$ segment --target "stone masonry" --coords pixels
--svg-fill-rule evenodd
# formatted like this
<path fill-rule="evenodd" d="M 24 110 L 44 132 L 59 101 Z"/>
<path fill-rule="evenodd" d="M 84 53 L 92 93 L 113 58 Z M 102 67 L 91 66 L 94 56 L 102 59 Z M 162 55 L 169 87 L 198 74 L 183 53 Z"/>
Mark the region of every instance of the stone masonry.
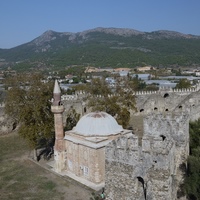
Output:
<path fill-rule="evenodd" d="M 188 128 L 189 120 L 188 115 L 180 114 L 173 115 L 168 113 L 167 115 L 159 114 L 149 115 L 144 118 L 144 133 L 141 142 L 137 135 L 133 135 L 129 137 L 121 137 L 111 142 L 106 148 L 106 162 L 105 172 L 106 170 L 105 191 L 107 196 L 106 200 L 113 200 L 115 199 L 122 200 L 173 200 L 177 199 L 177 192 L 182 181 L 182 176 L 181 165 L 186 164 L 186 160 L 189 152 L 189 126 Z"/>

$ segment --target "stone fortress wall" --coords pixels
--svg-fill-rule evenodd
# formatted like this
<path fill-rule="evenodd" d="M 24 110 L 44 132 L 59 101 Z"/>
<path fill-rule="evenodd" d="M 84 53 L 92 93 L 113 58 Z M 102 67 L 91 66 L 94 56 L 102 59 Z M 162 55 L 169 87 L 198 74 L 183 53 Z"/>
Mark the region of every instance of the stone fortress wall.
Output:
<path fill-rule="evenodd" d="M 151 114 L 144 117 L 144 130 L 141 142 L 138 136 L 134 134 L 128 138 L 126 137 L 121 137 L 116 140 L 113 140 L 106 148 L 106 174 L 105 189 L 107 196 L 107 200 L 117 199 L 142 200 L 169 200 L 173 200 L 177 199 L 177 192 L 179 189 L 179 185 L 182 181 L 182 175 L 181 166 L 186 164 L 187 157 L 189 153 L 189 116 L 186 114 L 178 114 L 167 113 L 166 115 L 160 114 Z"/>
<path fill-rule="evenodd" d="M 141 91 L 133 93 L 134 98 L 135 96 L 136 102 L 137 112 L 130 110 L 131 116 L 136 115 L 134 116 L 145 115 L 150 113 L 167 112 L 172 112 L 177 111 L 190 113 L 190 120 L 197 120 L 200 116 L 200 103 L 199 104 L 200 98 L 200 83 L 196 87 L 188 89 L 178 89 L 166 88 L 162 87 L 157 91 Z M 87 106 L 87 95 L 84 91 L 80 91 L 73 95 L 62 95 L 62 101 L 66 110 L 64 114 L 64 118 L 65 120 L 66 113 L 70 108 L 74 108 L 78 114 L 79 113 L 82 116 L 87 113 L 91 111 Z M 97 97 L 101 98 L 101 94 Z"/>
<path fill-rule="evenodd" d="M 105 184 L 106 200 L 116 199 L 129 200 L 166 200 L 187 199 L 184 197 L 179 197 L 179 187 L 183 180 L 183 166 L 187 166 L 187 158 L 189 154 L 189 121 L 197 120 L 200 116 L 200 86 L 198 85 L 194 88 L 190 89 L 174 90 L 170 88 L 161 88 L 155 92 L 136 92 L 135 95 L 137 111 L 131 111 L 131 115 L 133 128 L 133 135 L 129 137 L 121 137 L 111 142 L 106 148 L 106 162 L 105 167 L 106 177 Z M 76 101 L 69 99 L 64 102 L 69 106 L 75 106 L 77 112 L 82 115 L 90 111 L 87 107 L 85 99 L 87 98 L 85 93 L 76 94 Z M 139 124 L 137 119 L 141 119 Z"/>

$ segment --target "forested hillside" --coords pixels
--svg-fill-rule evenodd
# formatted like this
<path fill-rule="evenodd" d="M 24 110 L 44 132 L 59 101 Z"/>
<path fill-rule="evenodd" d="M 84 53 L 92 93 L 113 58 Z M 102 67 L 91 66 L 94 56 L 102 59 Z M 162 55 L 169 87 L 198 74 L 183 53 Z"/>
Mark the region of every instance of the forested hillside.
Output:
<path fill-rule="evenodd" d="M 162 65 L 166 66 L 169 65 L 189 65 L 196 64 L 200 65 L 200 36 L 187 35 L 170 31 L 157 31 L 149 33 L 136 31 L 131 29 L 101 28 L 94 29 L 78 33 L 60 33 L 52 31 L 48 31 L 30 42 L 10 49 L 0 49 L 0 59 L 4 59 L 8 62 L 29 63 L 29 66 L 34 67 L 36 61 L 41 62 L 47 66 L 61 68 L 70 65 L 91 65 L 101 67 L 132 67 L 140 65 L 151 65 L 155 66 Z"/>

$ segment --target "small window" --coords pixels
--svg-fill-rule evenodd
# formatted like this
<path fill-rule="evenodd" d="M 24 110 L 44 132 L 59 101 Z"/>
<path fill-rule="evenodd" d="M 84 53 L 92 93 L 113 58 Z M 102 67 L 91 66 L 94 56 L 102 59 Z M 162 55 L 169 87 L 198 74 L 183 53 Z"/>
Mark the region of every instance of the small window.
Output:
<path fill-rule="evenodd" d="M 180 104 L 179 109 L 182 109 L 182 105 L 181 106 Z"/>
<path fill-rule="evenodd" d="M 156 111 L 159 109 L 156 107 L 153 109 Z"/>
<path fill-rule="evenodd" d="M 84 108 L 84 112 L 85 114 L 87 110 L 85 106 Z"/>
<path fill-rule="evenodd" d="M 144 110 L 145 109 L 140 109 L 140 112 L 143 112 Z"/>
<path fill-rule="evenodd" d="M 170 110 L 166 109 L 165 109 L 166 112 Z"/>
<path fill-rule="evenodd" d="M 69 170 L 73 171 L 73 162 L 70 160 L 68 160 L 68 166 Z"/>
<path fill-rule="evenodd" d="M 89 168 L 85 166 L 84 165 L 83 170 L 84 176 L 88 176 L 89 174 Z"/>

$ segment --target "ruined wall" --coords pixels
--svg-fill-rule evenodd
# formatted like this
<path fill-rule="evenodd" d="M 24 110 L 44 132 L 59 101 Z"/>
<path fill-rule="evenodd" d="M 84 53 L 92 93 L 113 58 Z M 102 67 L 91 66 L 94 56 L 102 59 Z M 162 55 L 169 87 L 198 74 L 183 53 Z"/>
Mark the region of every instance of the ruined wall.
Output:
<path fill-rule="evenodd" d="M 144 200 L 148 199 L 149 200 L 173 200 L 177 199 L 177 192 L 182 179 L 182 172 L 179 165 L 185 162 L 188 154 L 189 126 L 188 128 L 189 119 L 187 115 L 174 115 L 170 114 L 166 115 L 159 114 L 155 114 L 144 117 L 144 131 L 141 143 L 141 145 L 138 137 L 134 135 L 130 137 L 121 137 L 111 142 L 106 148 L 106 178 L 105 185 L 107 197 L 108 200 L 115 199 Z"/>
<path fill-rule="evenodd" d="M 143 91 L 133 93 L 133 98 L 137 99 L 136 100 L 136 104 L 137 112 L 133 110 L 130 111 L 131 115 L 131 121 L 133 116 L 145 115 L 151 113 L 166 112 L 170 112 L 177 111 L 186 112 L 190 113 L 190 120 L 197 120 L 200 116 L 200 94 L 199 85 L 197 85 L 196 88 L 179 90 L 168 88 L 162 88 L 158 91 Z M 66 121 L 65 115 L 66 116 L 68 110 L 72 107 L 76 110 L 77 113 L 81 114 L 81 116 L 91 111 L 87 104 L 87 94 L 81 92 L 80 94 L 63 96 L 62 101 L 66 109 L 64 115 Z M 101 98 L 100 94 L 98 98 Z"/>

